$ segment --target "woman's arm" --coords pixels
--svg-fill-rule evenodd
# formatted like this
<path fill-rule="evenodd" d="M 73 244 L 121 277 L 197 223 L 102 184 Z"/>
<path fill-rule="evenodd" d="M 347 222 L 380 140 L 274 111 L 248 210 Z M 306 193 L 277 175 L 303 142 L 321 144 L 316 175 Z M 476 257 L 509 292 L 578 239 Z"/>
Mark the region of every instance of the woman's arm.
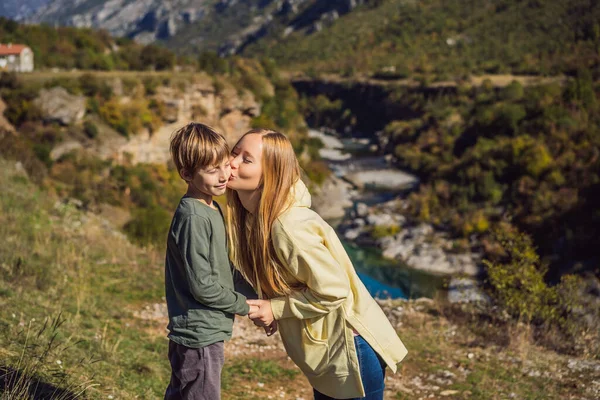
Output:
<path fill-rule="evenodd" d="M 274 231 L 273 243 L 280 260 L 289 273 L 306 285 L 306 289 L 294 291 L 286 296 L 274 298 L 270 300 L 273 315 L 276 320 L 293 317 L 303 319 L 314 318 L 328 313 L 342 305 L 350 293 L 350 283 L 345 272 L 326 244 L 323 222 L 316 219 L 310 219 L 294 224 L 293 229 L 288 229 L 280 222 Z"/>

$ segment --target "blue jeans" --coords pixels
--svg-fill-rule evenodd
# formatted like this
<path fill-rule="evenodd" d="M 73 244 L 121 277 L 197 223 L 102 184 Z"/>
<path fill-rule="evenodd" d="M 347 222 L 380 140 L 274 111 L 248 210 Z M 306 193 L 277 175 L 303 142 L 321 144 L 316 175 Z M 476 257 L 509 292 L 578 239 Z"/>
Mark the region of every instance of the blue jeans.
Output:
<path fill-rule="evenodd" d="M 385 371 L 386 365 L 383 361 L 366 341 L 360 335 L 354 338 L 360 370 L 361 377 L 365 392 L 365 396 L 359 399 L 372 400 L 383 400 Z M 336 400 L 321 393 L 314 389 L 314 400 Z"/>

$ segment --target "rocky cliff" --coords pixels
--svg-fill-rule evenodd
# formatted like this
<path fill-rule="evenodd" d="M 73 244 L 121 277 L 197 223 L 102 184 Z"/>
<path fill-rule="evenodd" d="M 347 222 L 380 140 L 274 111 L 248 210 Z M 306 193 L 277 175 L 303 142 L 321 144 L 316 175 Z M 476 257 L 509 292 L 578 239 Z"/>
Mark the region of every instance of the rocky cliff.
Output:
<path fill-rule="evenodd" d="M 229 143 L 233 144 L 244 133 L 251 128 L 250 122 L 252 118 L 260 115 L 261 107 L 252 93 L 245 91 L 239 92 L 232 86 L 227 86 L 217 93 L 212 83 L 208 81 L 193 84 L 187 87 L 182 91 L 178 88 L 168 87 L 159 87 L 154 98 L 166 105 L 169 113 L 164 125 L 154 132 L 143 131 L 129 139 L 105 143 L 98 149 L 103 157 L 123 157 L 126 153 L 132 156 L 132 162 L 163 163 L 169 161 L 169 139 L 173 131 L 192 121 L 202 122 L 214 127 L 225 136 Z"/>
<path fill-rule="evenodd" d="M 32 14 L 37 10 L 49 2 L 51 0 L 3 0 L 0 4 L 0 16 L 2 16 L 17 20 L 22 20 L 26 18 Z"/>
<path fill-rule="evenodd" d="M 215 89 L 215 84 L 209 77 L 197 79 L 185 85 L 165 85 L 156 87 L 154 94 L 147 96 L 146 100 L 162 105 L 161 124 L 152 131 L 146 127 L 125 137 L 114 130 L 96 115 L 88 112 L 85 97 L 71 94 L 61 87 L 42 89 L 34 102 L 45 121 L 58 123 L 63 126 L 80 126 L 85 122 L 91 122 L 98 128 L 98 135 L 92 139 L 75 136 L 67 137 L 52 149 L 51 158 L 56 159 L 77 148 L 85 148 L 104 159 L 127 160 L 134 163 L 166 163 L 169 159 L 169 138 L 173 131 L 192 121 L 201 122 L 214 127 L 226 137 L 229 143 L 233 143 L 251 127 L 251 119 L 261 114 L 261 106 L 252 93 L 244 89 L 239 89 L 224 81 L 220 81 L 219 87 Z M 135 96 L 136 88 L 123 91 L 121 78 L 115 78 L 110 82 L 119 104 L 124 107 L 133 102 L 138 101 Z"/>
<path fill-rule="evenodd" d="M 114 36 L 126 36 L 143 43 L 158 41 L 166 42 L 171 47 L 218 50 L 223 54 L 235 54 L 243 50 L 245 46 L 266 35 L 285 36 L 295 31 L 302 31 L 307 34 L 318 31 L 341 16 L 351 11 L 367 0 L 335 0 L 329 1 L 305 0 L 174 0 L 166 2 L 162 0 L 51 0 L 43 6 L 44 1 L 38 0 L 35 7 L 28 8 L 29 12 L 24 14 L 26 21 L 33 23 L 45 23 L 81 27 L 88 27 L 107 30 Z"/>

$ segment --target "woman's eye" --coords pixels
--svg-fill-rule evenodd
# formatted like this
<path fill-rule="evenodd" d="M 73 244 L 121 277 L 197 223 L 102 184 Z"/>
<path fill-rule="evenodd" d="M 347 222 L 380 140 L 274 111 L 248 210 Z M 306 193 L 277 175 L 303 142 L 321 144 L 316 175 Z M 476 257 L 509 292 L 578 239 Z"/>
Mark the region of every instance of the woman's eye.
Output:
<path fill-rule="evenodd" d="M 244 157 L 243 162 L 247 163 L 251 163 L 252 161 L 246 158 L 245 159 Z"/>

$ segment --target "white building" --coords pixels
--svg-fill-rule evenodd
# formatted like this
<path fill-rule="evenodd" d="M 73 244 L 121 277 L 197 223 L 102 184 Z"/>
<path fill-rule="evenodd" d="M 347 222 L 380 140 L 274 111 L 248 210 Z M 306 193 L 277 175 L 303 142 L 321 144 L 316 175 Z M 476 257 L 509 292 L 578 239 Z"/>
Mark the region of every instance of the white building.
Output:
<path fill-rule="evenodd" d="M 32 72 L 34 68 L 34 56 L 32 51 L 27 45 L 15 44 L 10 43 L 8 44 L 0 44 L 0 71 L 28 72 Z"/>

